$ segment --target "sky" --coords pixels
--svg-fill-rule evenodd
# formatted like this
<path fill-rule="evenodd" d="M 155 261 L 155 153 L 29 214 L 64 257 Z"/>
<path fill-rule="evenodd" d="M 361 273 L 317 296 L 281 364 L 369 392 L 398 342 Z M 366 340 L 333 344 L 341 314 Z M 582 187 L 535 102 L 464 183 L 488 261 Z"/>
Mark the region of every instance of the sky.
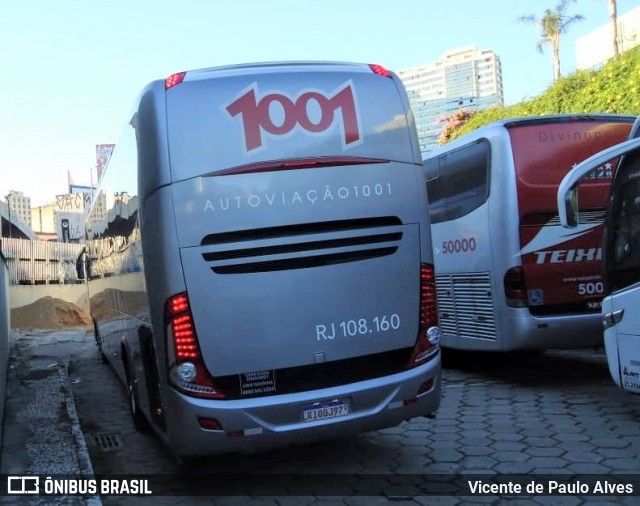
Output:
<path fill-rule="evenodd" d="M 33 207 L 54 201 L 55 195 L 66 193 L 68 173 L 75 184 L 90 185 L 96 144 L 116 143 L 137 95 L 147 83 L 179 71 L 248 62 L 299 60 L 321 60 L 378 63 L 395 71 L 436 61 L 447 51 L 471 45 L 494 51 L 501 59 L 506 105 L 539 95 L 552 83 L 551 48 L 540 54 L 535 47 L 539 39 L 539 27 L 517 21 L 520 16 L 532 14 L 539 18 L 546 8 L 553 8 L 556 0 L 451 0 L 446 2 L 426 0 L 2 0 L 0 10 L 0 199 L 11 190 L 22 191 L 32 198 Z M 607 0 L 578 0 L 569 8 L 569 14 L 582 14 L 586 19 L 570 26 L 561 43 L 561 66 L 564 75 L 575 70 L 575 40 L 608 22 Z M 639 0 L 617 0 L 619 16 L 635 8 Z"/>

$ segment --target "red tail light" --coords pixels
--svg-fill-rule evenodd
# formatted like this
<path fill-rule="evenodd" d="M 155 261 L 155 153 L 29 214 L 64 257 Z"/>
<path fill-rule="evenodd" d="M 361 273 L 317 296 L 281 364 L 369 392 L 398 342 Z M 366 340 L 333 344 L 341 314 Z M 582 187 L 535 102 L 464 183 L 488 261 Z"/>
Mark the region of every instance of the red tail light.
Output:
<path fill-rule="evenodd" d="M 418 334 L 412 355 L 409 362 L 408 367 L 414 367 L 420 365 L 436 356 L 439 350 L 439 346 L 440 330 L 438 324 L 437 304 L 434 269 L 432 265 L 428 264 L 421 264 L 420 277 L 419 329 L 418 327 Z"/>
<path fill-rule="evenodd" d="M 183 82 L 186 72 L 180 72 L 172 75 L 165 79 L 165 90 L 167 90 Z"/>
<path fill-rule="evenodd" d="M 214 383 L 203 361 L 196 334 L 187 293 L 180 293 L 168 299 L 165 306 L 165 327 L 171 336 L 175 358 L 175 363 L 171 364 L 169 374 L 172 384 L 185 395 L 202 398 L 211 398 L 220 399 L 225 398 L 224 393 L 219 390 Z"/>
<path fill-rule="evenodd" d="M 197 358 L 199 354 L 195 331 L 191 315 L 189 309 L 188 299 L 186 294 L 179 294 L 169 300 L 170 308 L 169 312 L 170 316 L 170 322 L 173 333 L 174 347 L 177 360 L 185 360 Z"/>
<path fill-rule="evenodd" d="M 526 289 L 523 271 L 521 265 L 507 270 L 504 276 L 504 284 L 505 296 L 507 300 L 507 305 L 511 307 L 519 307 L 517 308 L 527 307 Z"/>
<path fill-rule="evenodd" d="M 389 163 L 390 160 L 369 158 L 341 156 L 337 157 L 332 156 L 330 157 L 324 157 L 280 160 L 260 162 L 229 168 L 218 171 L 205 174 L 205 177 L 210 176 L 236 175 L 241 174 L 309 168 L 318 168 L 342 166 L 349 166 L 367 164 Z"/>
<path fill-rule="evenodd" d="M 370 64 L 369 66 L 370 68 L 374 73 L 383 77 L 390 77 L 391 73 L 384 67 L 380 65 L 376 64 Z"/>
<path fill-rule="evenodd" d="M 434 268 L 428 264 L 422 264 L 420 275 L 420 326 L 425 329 L 438 324 L 436 294 Z"/>

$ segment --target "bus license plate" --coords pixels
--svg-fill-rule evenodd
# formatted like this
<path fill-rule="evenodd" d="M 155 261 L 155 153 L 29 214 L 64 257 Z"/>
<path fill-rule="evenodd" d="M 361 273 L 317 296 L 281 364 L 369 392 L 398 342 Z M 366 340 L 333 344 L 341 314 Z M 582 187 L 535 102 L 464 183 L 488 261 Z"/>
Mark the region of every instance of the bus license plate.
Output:
<path fill-rule="evenodd" d="M 345 415 L 349 413 L 349 407 L 347 402 L 339 400 L 335 400 L 325 403 L 317 403 L 304 408 L 302 413 L 304 422 L 308 422 L 333 418 Z"/>

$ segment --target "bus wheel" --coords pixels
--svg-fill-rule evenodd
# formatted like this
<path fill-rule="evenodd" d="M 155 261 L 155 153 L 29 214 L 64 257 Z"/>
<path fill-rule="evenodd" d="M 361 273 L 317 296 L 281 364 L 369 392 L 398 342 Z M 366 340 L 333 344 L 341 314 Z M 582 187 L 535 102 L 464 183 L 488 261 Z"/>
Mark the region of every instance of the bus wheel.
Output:
<path fill-rule="evenodd" d="M 99 353 L 100 359 L 102 363 L 107 363 L 108 361 L 106 356 L 102 348 L 101 341 L 96 320 L 93 317 L 94 337 Z"/>
<path fill-rule="evenodd" d="M 149 428 L 149 425 L 143 413 L 140 411 L 138 399 L 136 391 L 135 381 L 129 367 L 127 358 L 125 354 L 124 358 L 124 365 L 126 380 L 126 392 L 130 410 L 135 429 L 141 432 L 147 432 Z"/>

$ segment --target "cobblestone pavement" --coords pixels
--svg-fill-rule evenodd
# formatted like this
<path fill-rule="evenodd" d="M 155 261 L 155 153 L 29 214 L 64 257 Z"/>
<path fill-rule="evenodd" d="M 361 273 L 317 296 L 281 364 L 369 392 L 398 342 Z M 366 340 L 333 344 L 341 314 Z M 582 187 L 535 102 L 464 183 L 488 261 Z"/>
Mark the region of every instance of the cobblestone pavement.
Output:
<path fill-rule="evenodd" d="M 616 473 L 640 473 L 640 397 L 633 397 L 619 390 L 610 379 L 603 352 L 586 351 L 504 356 L 459 354 L 447 355 L 443 375 L 443 401 L 436 420 L 418 418 L 396 427 L 341 440 L 285 449 L 260 455 L 215 457 L 199 464 L 199 471 L 210 473 L 222 472 L 253 473 L 268 470 L 275 473 L 390 474 L 395 476 L 506 473 L 547 476 L 565 473 L 603 477 Z M 72 358 L 69 371 L 81 423 L 96 473 L 178 474 L 184 472 L 153 435 L 136 433 L 128 415 L 124 392 L 107 365 L 101 363 L 95 350 L 86 349 Z M 249 501 L 259 504 L 423 504 L 493 503 L 496 497 L 412 496 L 410 488 L 401 487 L 397 498 L 351 496 L 347 489 L 344 496 L 320 497 L 309 496 L 229 497 L 215 499 L 218 504 L 243 504 Z M 511 498 L 511 502 L 527 504 L 639 503 L 640 497 L 566 496 Z M 153 497 L 153 504 L 196 504 L 205 502 L 204 498 Z M 114 447 L 106 449 L 102 440 L 105 436 L 114 440 Z M 103 497 L 103 504 L 122 504 L 117 498 Z M 130 504 L 150 503 L 143 499 L 130 499 Z"/>
<path fill-rule="evenodd" d="M 334 474 L 366 476 L 384 474 L 389 483 L 403 483 L 396 493 L 383 498 L 353 495 L 358 486 L 349 483 L 329 496 L 315 496 L 291 486 L 299 495 L 293 495 L 290 488 L 276 495 L 270 487 L 268 496 L 188 497 L 160 497 L 144 498 L 102 497 L 103 504 L 263 504 L 267 505 L 456 504 L 640 504 L 640 497 L 600 496 L 589 495 L 533 496 L 526 495 L 461 497 L 421 495 L 421 488 L 412 489 L 406 480 L 418 476 L 489 475 L 495 473 L 557 478 L 560 482 L 566 474 L 611 479 L 613 474 L 628 473 L 637 485 L 640 478 L 640 399 L 620 391 L 611 381 L 602 351 L 584 351 L 502 356 L 458 354 L 447 355 L 443 375 L 443 401 L 436 420 L 418 418 L 396 427 L 349 438 L 248 456 L 219 456 L 195 463 L 197 471 L 215 476 L 221 472 L 248 474 L 259 472 L 326 475 Z M 177 463 L 153 435 L 136 432 L 130 419 L 124 391 L 107 365 L 102 363 L 92 342 L 88 338 L 79 343 L 75 340 L 69 359 L 69 376 L 79 419 L 95 473 L 165 474 L 178 483 L 194 470 Z"/>

